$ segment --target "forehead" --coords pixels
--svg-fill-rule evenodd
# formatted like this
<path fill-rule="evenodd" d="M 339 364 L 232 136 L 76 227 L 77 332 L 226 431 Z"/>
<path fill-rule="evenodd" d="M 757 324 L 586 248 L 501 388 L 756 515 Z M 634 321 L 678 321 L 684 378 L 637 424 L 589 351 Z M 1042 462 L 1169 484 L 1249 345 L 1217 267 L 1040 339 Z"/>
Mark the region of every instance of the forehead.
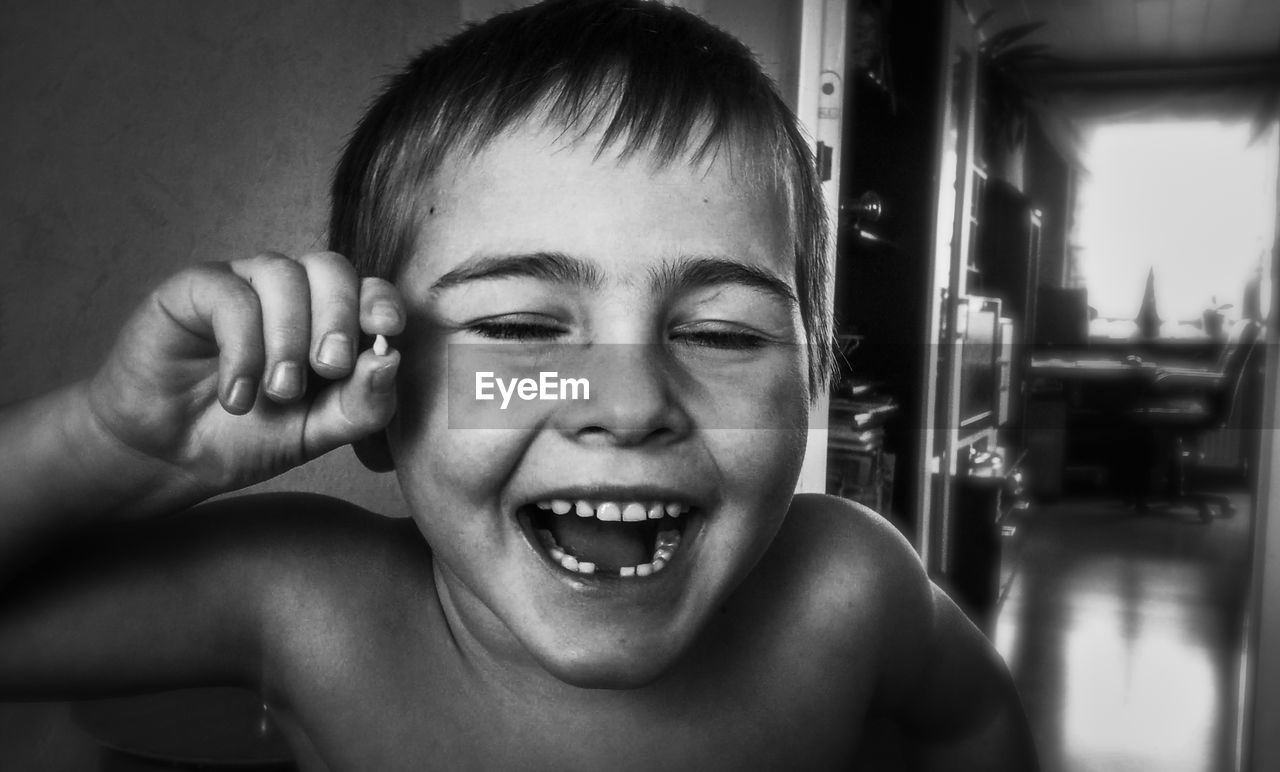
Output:
<path fill-rule="evenodd" d="M 469 258 L 487 254 L 558 252 L 602 264 L 606 274 L 634 266 L 638 271 L 655 259 L 713 255 L 755 264 L 791 281 L 794 256 L 789 200 L 779 185 L 761 175 L 747 173 L 724 153 L 694 164 L 683 158 L 661 165 L 643 150 L 624 158 L 614 149 L 599 150 L 594 135 L 571 142 L 556 130 L 521 128 L 506 132 L 476 154 L 451 153 L 433 177 L 422 199 L 417 247 L 402 277 L 415 285 L 428 284 Z"/>

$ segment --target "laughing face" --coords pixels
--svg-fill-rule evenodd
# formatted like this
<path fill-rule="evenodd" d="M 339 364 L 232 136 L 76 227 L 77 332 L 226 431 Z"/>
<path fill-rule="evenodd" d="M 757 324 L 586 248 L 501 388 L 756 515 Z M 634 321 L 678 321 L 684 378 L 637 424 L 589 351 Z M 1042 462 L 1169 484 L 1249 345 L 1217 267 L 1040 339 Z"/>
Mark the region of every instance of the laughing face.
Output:
<path fill-rule="evenodd" d="M 400 408 L 389 434 L 402 489 L 436 558 L 436 585 L 455 633 L 509 664 L 526 665 L 576 686 L 625 688 L 646 684 L 671 667 L 764 552 L 782 523 L 802 460 L 808 408 L 807 359 L 794 279 L 794 254 L 785 198 L 775 187 L 739 180 L 724 160 L 692 165 L 681 159 L 657 169 L 645 152 L 623 159 L 589 140 L 571 144 L 554 132 L 525 129 L 506 133 L 474 158 L 455 155 L 433 178 L 418 249 L 398 280 L 413 319 L 403 339 Z M 549 371 L 590 386 L 576 390 L 541 375 Z M 538 386 L 518 390 L 521 378 Z"/>

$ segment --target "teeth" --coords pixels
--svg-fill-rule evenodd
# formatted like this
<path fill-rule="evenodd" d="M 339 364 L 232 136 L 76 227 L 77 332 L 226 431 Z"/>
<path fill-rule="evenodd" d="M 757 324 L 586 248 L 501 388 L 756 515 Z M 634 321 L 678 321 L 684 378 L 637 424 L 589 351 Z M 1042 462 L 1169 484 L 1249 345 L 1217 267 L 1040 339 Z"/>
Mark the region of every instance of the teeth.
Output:
<path fill-rule="evenodd" d="M 640 522 L 648 519 L 657 520 L 666 517 L 677 517 L 690 511 L 688 506 L 678 502 L 654 502 L 647 504 L 635 501 L 627 502 L 604 501 L 596 503 L 586 500 L 551 499 L 536 502 L 535 506 L 539 509 L 561 515 L 574 512 L 580 517 L 594 517 L 605 522 Z"/>
<path fill-rule="evenodd" d="M 678 502 L 654 502 L 647 504 L 636 502 L 603 502 L 595 503 L 585 500 L 550 499 L 536 502 L 535 507 L 561 515 L 575 513 L 580 517 L 593 517 L 606 522 L 640 522 L 668 517 L 675 518 L 690 511 L 688 506 Z M 649 562 L 618 568 L 619 577 L 647 577 L 659 572 L 670 563 L 681 542 L 681 532 L 673 528 L 658 530 L 653 554 Z M 534 534 L 552 560 L 568 571 L 586 575 L 596 574 L 598 567 L 595 563 L 581 560 L 559 545 L 550 531 L 539 528 Z"/>

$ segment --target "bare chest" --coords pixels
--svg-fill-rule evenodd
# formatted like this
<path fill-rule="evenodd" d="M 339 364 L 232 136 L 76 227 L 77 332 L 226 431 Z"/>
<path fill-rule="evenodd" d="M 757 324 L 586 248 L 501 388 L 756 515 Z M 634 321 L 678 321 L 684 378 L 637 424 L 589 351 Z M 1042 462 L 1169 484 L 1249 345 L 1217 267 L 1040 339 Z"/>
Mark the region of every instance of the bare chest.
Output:
<path fill-rule="evenodd" d="M 848 664 L 843 669 L 772 666 L 727 656 L 725 667 L 652 688 L 623 691 L 580 690 L 542 698 L 513 692 L 468 672 L 460 663 L 391 661 L 336 672 L 294 697 L 280 721 L 305 770 L 535 769 L 591 769 L 650 770 L 655 768 L 848 769 L 856 751 L 869 698 L 867 674 Z"/>

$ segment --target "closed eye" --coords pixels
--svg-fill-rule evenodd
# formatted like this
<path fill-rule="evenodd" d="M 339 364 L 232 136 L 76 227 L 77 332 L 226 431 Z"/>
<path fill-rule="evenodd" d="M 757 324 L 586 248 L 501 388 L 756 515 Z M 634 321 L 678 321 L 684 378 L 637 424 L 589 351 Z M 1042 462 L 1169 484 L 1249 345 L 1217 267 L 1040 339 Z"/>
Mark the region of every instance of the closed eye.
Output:
<path fill-rule="evenodd" d="M 490 318 L 478 320 L 466 325 L 466 329 L 485 339 L 510 342 L 537 342 L 554 340 L 568 333 L 567 327 L 551 318 L 538 315 L 523 314 Z"/>
<path fill-rule="evenodd" d="M 673 331 L 669 337 L 672 342 L 704 348 L 732 351 L 743 351 L 760 349 L 772 342 L 770 338 L 745 328 L 724 325 L 688 327 Z"/>

